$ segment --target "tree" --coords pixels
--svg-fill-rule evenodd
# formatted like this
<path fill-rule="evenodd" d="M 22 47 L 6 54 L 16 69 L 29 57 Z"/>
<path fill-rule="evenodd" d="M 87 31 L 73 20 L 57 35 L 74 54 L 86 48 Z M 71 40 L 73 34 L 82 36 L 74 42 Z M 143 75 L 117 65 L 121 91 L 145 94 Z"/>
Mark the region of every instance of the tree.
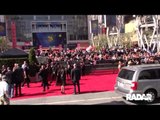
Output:
<path fill-rule="evenodd" d="M 130 48 L 132 44 L 132 39 L 134 32 L 129 32 L 131 33 L 121 33 L 118 39 L 119 39 L 118 42 L 119 45 L 123 47 Z"/>
<path fill-rule="evenodd" d="M 29 64 L 33 65 L 34 63 L 38 63 L 38 61 L 36 57 L 35 50 L 34 48 L 31 48 L 29 52 Z"/>
<path fill-rule="evenodd" d="M 94 37 L 92 41 L 93 46 L 95 46 L 97 50 L 98 50 L 105 47 L 105 48 L 108 47 L 108 43 L 106 35 L 100 34 L 99 35 Z"/>
<path fill-rule="evenodd" d="M 35 50 L 34 48 L 31 48 L 29 52 L 29 59 L 28 57 L 29 61 L 29 69 L 30 67 L 29 74 L 32 78 L 33 77 L 35 76 L 38 70 L 37 66 L 34 64 L 39 62 L 38 61 L 36 57 Z"/>
<path fill-rule="evenodd" d="M 102 48 L 110 48 L 120 46 L 128 48 L 130 48 L 132 44 L 132 39 L 134 32 L 129 32 L 131 33 L 121 33 L 118 35 L 110 35 L 108 36 L 104 34 L 99 34 L 99 35 L 94 37 L 92 41 L 93 46 L 95 46 L 98 50 Z"/>
<path fill-rule="evenodd" d="M 0 50 L 3 51 L 9 48 L 8 41 L 8 39 L 4 36 L 2 37 L 0 37 Z"/>

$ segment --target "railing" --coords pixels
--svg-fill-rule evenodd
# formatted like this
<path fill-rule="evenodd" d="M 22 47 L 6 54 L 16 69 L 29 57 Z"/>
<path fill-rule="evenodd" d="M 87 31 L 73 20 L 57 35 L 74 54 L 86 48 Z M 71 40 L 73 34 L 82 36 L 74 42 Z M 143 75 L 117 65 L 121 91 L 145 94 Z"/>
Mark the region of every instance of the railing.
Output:
<path fill-rule="evenodd" d="M 89 74 L 90 73 L 94 70 L 100 69 L 111 70 L 114 72 L 112 73 L 116 73 L 117 72 L 118 64 L 118 60 L 114 60 L 108 59 L 110 60 L 101 60 L 97 61 L 97 64 L 96 65 L 90 64 L 85 64 L 85 74 Z"/>

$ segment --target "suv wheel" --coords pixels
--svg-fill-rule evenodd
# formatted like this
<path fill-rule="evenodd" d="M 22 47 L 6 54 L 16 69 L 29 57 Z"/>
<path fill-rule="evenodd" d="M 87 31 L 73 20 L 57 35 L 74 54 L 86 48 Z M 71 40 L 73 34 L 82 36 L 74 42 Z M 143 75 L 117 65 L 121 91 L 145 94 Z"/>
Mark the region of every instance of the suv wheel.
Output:
<path fill-rule="evenodd" d="M 146 101 L 149 103 L 151 103 L 155 101 L 156 97 L 157 96 L 155 91 L 153 90 L 149 90 L 145 92 L 146 95 L 149 94 L 151 95 L 151 99 Z"/>

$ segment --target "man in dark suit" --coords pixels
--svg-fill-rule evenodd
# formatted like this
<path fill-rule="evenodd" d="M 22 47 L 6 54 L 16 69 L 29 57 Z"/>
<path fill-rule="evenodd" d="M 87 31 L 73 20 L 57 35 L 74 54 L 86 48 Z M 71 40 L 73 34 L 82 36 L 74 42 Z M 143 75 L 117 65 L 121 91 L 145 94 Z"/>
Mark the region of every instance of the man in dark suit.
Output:
<path fill-rule="evenodd" d="M 17 64 L 15 64 L 15 70 L 13 72 L 13 80 L 15 84 L 15 96 L 19 96 L 17 95 L 21 96 L 22 95 L 21 90 L 21 84 L 24 80 L 24 73 L 22 68 Z M 19 95 L 18 93 L 19 91 Z"/>
<path fill-rule="evenodd" d="M 49 88 L 49 86 L 47 78 L 48 78 L 48 72 L 45 65 L 41 65 L 41 68 L 39 74 L 42 78 L 42 79 L 43 92 L 47 91 L 46 90 L 46 86 L 48 90 Z"/>
<path fill-rule="evenodd" d="M 81 71 L 77 66 L 75 63 L 73 66 L 73 69 L 71 71 L 71 79 L 73 83 L 74 87 L 74 94 L 76 94 L 76 84 L 78 88 L 78 92 L 80 95 L 80 86 L 79 82 L 81 78 Z"/>
<path fill-rule="evenodd" d="M 10 98 L 14 97 L 14 88 L 13 75 L 13 71 L 11 71 L 10 67 L 7 67 L 6 78 L 9 88 L 9 94 Z"/>

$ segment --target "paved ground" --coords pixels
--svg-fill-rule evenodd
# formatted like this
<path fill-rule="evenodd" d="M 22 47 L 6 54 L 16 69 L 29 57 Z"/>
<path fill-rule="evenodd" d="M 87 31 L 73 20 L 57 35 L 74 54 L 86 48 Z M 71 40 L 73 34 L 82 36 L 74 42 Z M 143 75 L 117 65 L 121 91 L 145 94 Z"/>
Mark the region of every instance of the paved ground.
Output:
<path fill-rule="evenodd" d="M 147 103 L 141 102 L 131 102 L 127 101 L 124 99 L 119 95 L 113 91 L 112 92 L 110 91 L 111 92 L 107 92 L 91 93 L 81 94 L 73 95 L 55 96 L 51 97 L 35 98 L 28 99 L 14 100 L 11 101 L 11 105 L 144 105 Z M 160 99 L 157 99 L 155 103 L 148 105 L 160 105 Z"/>
<path fill-rule="evenodd" d="M 135 103 L 129 102 L 125 100 L 119 95 L 114 92 L 100 92 L 98 93 L 91 93 L 83 94 L 71 95 L 57 96 L 41 98 L 33 98 L 29 99 L 13 100 L 11 101 L 11 105 L 136 105 Z"/>

